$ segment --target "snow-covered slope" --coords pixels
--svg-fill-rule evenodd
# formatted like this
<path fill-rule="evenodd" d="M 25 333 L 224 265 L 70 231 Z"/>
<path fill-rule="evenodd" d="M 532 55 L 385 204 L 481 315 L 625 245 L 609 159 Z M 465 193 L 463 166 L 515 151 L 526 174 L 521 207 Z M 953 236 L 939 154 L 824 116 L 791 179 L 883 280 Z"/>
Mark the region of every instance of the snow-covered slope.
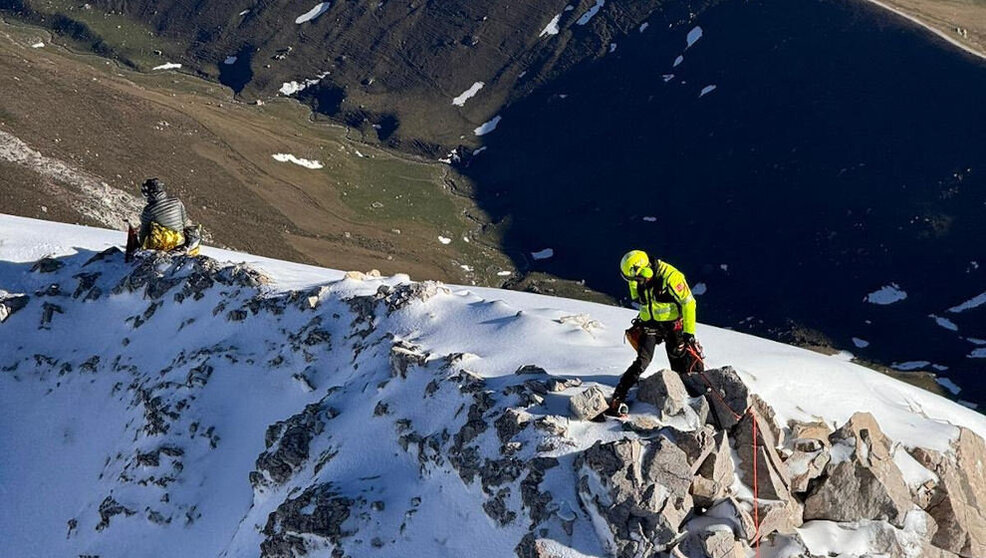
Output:
<path fill-rule="evenodd" d="M 207 248 L 199 259 L 148 256 L 128 265 L 113 247 L 122 244 L 122 233 L 0 215 L 0 290 L 31 297 L 0 325 L 0 556 L 290 556 L 294 553 L 360 556 L 507 556 L 528 552 L 535 538 L 543 555 L 606 555 L 608 541 L 599 519 L 579 497 L 579 455 L 599 443 L 654 435 L 626 431 L 619 422 L 595 423 L 569 420 L 569 398 L 596 383 L 608 392 L 634 356 L 621 337 L 633 311 L 518 292 L 411 282 L 405 275 L 379 279 Z M 887 436 L 903 446 L 948 453 L 963 427 L 986 435 L 986 417 L 944 399 L 845 361 L 730 331 L 699 326 L 710 367 L 733 366 L 750 389 L 775 409 L 775 423 L 819 420 L 838 428 L 859 410 L 871 413 Z M 810 521 L 798 531 L 813 553 L 853 552 L 878 538 L 869 526 Z M 934 476 L 916 462 L 898 457 L 907 482 Z M 653 407 L 641 403 L 639 412 L 661 422 Z M 787 555 L 779 544 L 769 555 Z M 667 365 L 660 355 L 651 370 Z"/>

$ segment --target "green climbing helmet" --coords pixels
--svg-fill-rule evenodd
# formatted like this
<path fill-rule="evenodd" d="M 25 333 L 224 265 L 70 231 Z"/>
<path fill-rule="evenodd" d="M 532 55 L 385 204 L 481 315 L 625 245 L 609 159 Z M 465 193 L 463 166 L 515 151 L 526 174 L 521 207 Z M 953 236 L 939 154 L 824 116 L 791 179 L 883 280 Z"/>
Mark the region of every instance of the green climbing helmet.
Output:
<path fill-rule="evenodd" d="M 620 266 L 621 273 L 624 279 L 628 281 L 643 279 L 650 279 L 653 275 L 650 258 L 644 251 L 638 250 L 632 250 L 624 255 L 621 261 Z"/>

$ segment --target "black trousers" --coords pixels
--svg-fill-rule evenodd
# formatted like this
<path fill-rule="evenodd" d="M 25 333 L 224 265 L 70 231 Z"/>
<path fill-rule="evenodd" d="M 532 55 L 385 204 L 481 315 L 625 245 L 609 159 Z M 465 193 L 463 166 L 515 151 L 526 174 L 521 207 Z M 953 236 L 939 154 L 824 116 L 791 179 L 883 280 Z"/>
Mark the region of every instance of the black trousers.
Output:
<path fill-rule="evenodd" d="M 630 388 L 635 385 L 652 360 L 657 345 L 663 342 L 671 369 L 684 377 L 690 372 L 698 372 L 703 371 L 703 364 L 701 360 L 694 357 L 687 351 L 682 331 L 677 327 L 675 322 L 657 322 L 638 326 L 643 328 L 643 334 L 640 340 L 637 357 L 621 377 L 613 395 L 613 399 L 621 402 L 625 401 Z M 685 381 L 686 387 L 693 397 L 703 392 L 693 387 L 694 382 Z"/>

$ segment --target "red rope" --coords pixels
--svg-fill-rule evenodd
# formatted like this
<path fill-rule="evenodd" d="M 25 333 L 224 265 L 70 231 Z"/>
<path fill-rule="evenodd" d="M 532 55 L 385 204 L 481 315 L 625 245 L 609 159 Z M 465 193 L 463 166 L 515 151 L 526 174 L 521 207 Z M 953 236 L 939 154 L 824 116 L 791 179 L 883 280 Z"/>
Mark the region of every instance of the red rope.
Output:
<path fill-rule="evenodd" d="M 753 425 L 752 429 L 753 435 L 753 439 L 752 443 L 753 449 L 753 505 L 755 529 L 755 554 L 756 558 L 760 558 L 760 535 L 759 528 L 760 526 L 758 504 L 758 464 L 757 437 L 758 433 L 756 416 L 752 412 L 752 406 L 750 412 Z"/>
<path fill-rule="evenodd" d="M 758 503 L 758 453 L 757 449 L 758 423 L 751 405 L 743 414 L 749 414 L 752 422 L 752 445 L 753 467 L 753 511 L 755 528 L 754 541 L 756 558 L 760 558 L 760 525 Z M 696 372 L 708 386 L 710 390 L 725 409 L 729 411 L 738 422 L 743 416 L 735 412 L 715 388 L 702 370 Z M 695 365 L 701 361 L 701 357 L 693 347 L 688 347 L 688 351 L 694 358 L 690 372 L 694 370 Z"/>

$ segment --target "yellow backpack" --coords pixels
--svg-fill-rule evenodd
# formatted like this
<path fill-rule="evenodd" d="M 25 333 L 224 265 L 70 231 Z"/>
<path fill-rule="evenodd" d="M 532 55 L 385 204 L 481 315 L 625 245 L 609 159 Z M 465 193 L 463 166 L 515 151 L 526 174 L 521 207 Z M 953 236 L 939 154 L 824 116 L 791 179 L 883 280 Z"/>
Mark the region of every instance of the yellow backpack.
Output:
<path fill-rule="evenodd" d="M 145 239 L 143 245 L 143 249 L 148 249 L 164 251 L 169 251 L 183 244 L 185 240 L 182 233 L 160 225 L 156 222 L 152 222 L 150 226 L 151 228 L 150 233 Z"/>

